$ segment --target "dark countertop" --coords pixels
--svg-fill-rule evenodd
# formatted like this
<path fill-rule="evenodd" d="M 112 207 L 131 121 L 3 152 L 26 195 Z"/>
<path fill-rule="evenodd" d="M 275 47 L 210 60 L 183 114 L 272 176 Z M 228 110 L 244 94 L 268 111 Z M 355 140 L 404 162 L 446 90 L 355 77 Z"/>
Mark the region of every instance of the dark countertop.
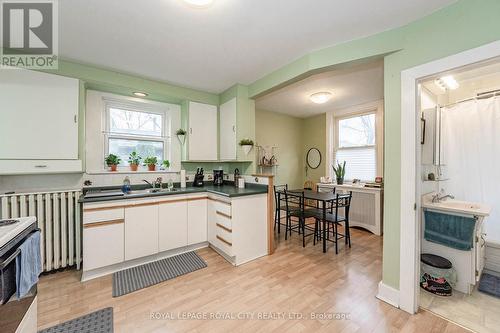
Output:
<path fill-rule="evenodd" d="M 132 186 L 132 193 L 121 196 L 96 197 L 90 198 L 85 198 L 85 194 L 80 197 L 79 202 L 81 203 L 102 202 L 120 200 L 155 197 L 174 195 L 179 195 L 197 193 L 212 193 L 230 198 L 268 193 L 268 185 L 250 184 L 246 184 L 244 188 L 236 188 L 232 183 L 221 186 L 215 186 L 209 182 L 203 187 L 193 187 L 189 185 L 185 188 L 180 188 L 177 183 L 175 187 L 174 186 L 175 191 L 169 192 L 164 191 L 153 193 L 134 193 L 134 190 L 137 191 L 143 190 L 149 187 L 141 185 Z M 90 187 L 88 188 L 84 188 L 84 193 L 89 191 L 110 190 L 119 190 L 121 187 Z"/>

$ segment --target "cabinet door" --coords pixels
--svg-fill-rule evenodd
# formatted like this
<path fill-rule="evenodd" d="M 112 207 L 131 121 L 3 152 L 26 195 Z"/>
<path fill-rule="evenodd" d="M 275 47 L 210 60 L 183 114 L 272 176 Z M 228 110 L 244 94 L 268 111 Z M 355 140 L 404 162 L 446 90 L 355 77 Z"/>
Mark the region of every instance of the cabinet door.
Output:
<path fill-rule="evenodd" d="M 78 160 L 78 136 L 79 80 L 51 74 L 19 69 L 12 70 L 3 70 L 0 76 L 0 133 L 4 139 L 0 140 L 0 159 L 21 160 L 27 159 L 36 160 Z"/>
<path fill-rule="evenodd" d="M 213 244 L 215 243 L 216 235 L 216 225 L 217 221 L 216 212 L 216 204 L 214 200 L 208 200 L 207 205 L 207 225 L 208 239 L 209 243 Z"/>
<path fill-rule="evenodd" d="M 158 205 L 148 205 L 145 206 L 125 208 L 125 260 L 129 260 L 146 256 L 158 253 Z"/>
<path fill-rule="evenodd" d="M 189 104 L 189 138 L 188 144 L 189 160 L 200 160 L 202 161 L 217 160 L 217 108 L 216 106 L 199 103 L 191 102 Z"/>
<path fill-rule="evenodd" d="M 159 250 L 160 252 L 187 246 L 188 242 L 187 237 L 188 232 L 187 227 L 187 201 L 176 201 L 176 202 L 160 204 L 159 207 Z"/>
<path fill-rule="evenodd" d="M 236 140 L 236 118 L 237 104 L 236 97 L 220 106 L 219 124 L 220 138 L 219 142 L 220 148 L 220 160 L 236 160 L 237 157 L 236 154 L 237 145 Z"/>
<path fill-rule="evenodd" d="M 83 235 L 83 270 L 86 271 L 119 263 L 124 261 L 124 225 L 123 220 L 116 220 L 113 222 L 104 222 L 88 223 L 84 224 Z"/>
<path fill-rule="evenodd" d="M 207 198 L 192 200 L 188 201 L 188 245 L 194 244 L 207 241 Z"/>

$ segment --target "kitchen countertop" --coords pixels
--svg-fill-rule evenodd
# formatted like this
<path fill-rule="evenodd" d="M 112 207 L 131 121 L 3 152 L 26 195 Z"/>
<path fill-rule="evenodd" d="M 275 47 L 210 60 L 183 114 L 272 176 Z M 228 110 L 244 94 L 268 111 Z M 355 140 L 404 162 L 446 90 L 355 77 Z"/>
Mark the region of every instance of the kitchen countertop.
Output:
<path fill-rule="evenodd" d="M 166 191 L 151 193 L 136 193 L 126 194 L 122 196 L 96 197 L 90 198 L 85 198 L 83 194 L 78 201 L 81 203 L 85 203 L 100 202 L 122 200 L 142 198 L 167 196 L 172 195 L 178 195 L 198 193 L 211 193 L 231 198 L 259 194 L 263 194 L 268 192 L 268 185 L 250 184 L 246 184 L 244 188 L 237 188 L 230 184 L 226 184 L 222 186 L 215 186 L 209 183 L 203 187 L 195 187 L 189 186 L 185 188 L 175 187 L 175 191 L 170 192 Z M 84 193 L 88 191 L 121 189 L 119 187 L 93 187 L 89 188 L 85 188 Z M 139 186 L 132 186 L 132 190 L 141 190 L 149 188 L 141 185 Z"/>

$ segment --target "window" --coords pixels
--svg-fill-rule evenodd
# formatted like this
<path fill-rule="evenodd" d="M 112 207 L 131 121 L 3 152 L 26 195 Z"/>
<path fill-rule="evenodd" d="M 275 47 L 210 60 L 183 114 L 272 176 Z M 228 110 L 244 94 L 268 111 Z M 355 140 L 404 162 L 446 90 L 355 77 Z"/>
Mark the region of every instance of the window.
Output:
<path fill-rule="evenodd" d="M 346 171 L 345 180 L 360 179 L 364 181 L 372 181 L 376 178 L 377 168 L 376 135 L 376 113 L 371 113 L 344 118 L 338 118 L 336 124 L 337 132 L 336 142 L 337 142 L 334 154 L 334 164 L 346 162 Z"/>
<path fill-rule="evenodd" d="M 150 156 L 156 156 L 159 162 L 167 158 L 168 154 L 167 126 L 168 122 L 168 112 L 159 110 L 152 111 L 139 103 L 122 104 L 118 103 L 108 102 L 106 109 L 107 125 L 108 131 L 106 136 L 107 154 L 114 154 L 121 158 L 121 166 L 128 166 L 128 157 L 131 152 L 136 151 L 143 158 Z"/>

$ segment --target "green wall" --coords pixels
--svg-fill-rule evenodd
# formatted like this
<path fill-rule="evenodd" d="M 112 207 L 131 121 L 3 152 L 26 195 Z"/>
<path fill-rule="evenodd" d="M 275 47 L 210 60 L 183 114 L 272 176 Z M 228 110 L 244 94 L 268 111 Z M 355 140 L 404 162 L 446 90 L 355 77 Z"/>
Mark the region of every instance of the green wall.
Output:
<path fill-rule="evenodd" d="M 400 78 L 402 70 L 409 68 L 492 42 L 500 39 L 500 0 L 462 0 L 409 25 L 372 36 L 338 45 L 312 53 L 270 74 L 250 85 L 250 96 L 257 96 L 293 81 L 309 75 L 320 69 L 331 68 L 347 62 L 376 57 L 384 56 L 385 116 L 385 152 L 384 163 L 385 167 L 384 236 L 383 278 L 384 283 L 395 288 L 399 288 L 400 218 L 400 166 L 401 148 L 400 144 L 401 126 L 401 85 Z M 313 122 L 304 127 L 304 133 L 313 133 L 316 127 Z"/>
<path fill-rule="evenodd" d="M 275 184 L 287 184 L 292 188 L 302 188 L 303 184 L 303 127 L 304 119 L 294 117 L 283 114 L 262 110 L 256 110 L 255 124 L 256 130 L 256 142 L 262 146 L 278 146 L 277 155 L 278 161 L 277 174 Z"/>
<path fill-rule="evenodd" d="M 304 119 L 303 132 L 303 147 L 302 151 L 303 153 L 301 166 L 302 166 L 303 177 L 306 181 L 309 180 L 315 183 L 319 182 L 321 176 L 325 176 L 326 150 L 326 114 L 323 114 L 311 117 Z M 307 152 L 312 148 L 317 148 L 321 152 L 322 158 L 320 166 L 316 169 L 311 169 L 305 170 L 306 165 L 305 161 Z"/>

